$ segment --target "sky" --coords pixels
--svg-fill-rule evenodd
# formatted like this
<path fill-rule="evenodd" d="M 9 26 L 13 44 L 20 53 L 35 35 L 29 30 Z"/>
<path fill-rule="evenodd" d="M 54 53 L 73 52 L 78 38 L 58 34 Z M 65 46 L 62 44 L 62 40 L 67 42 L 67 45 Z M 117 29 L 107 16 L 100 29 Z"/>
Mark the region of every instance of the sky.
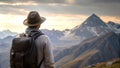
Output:
<path fill-rule="evenodd" d="M 107 23 L 108 21 L 112 21 L 118 23 L 120 23 L 120 0 L 0 0 L 0 31 L 6 30 L 8 29 L 14 32 L 19 32 L 17 33 L 24 32 L 25 28 L 28 27 L 23 25 L 23 21 L 27 18 L 28 13 L 31 11 L 38 11 L 40 15 L 41 16 L 46 18 L 46 21 L 41 25 L 41 29 L 50 29 L 50 30 L 54 29 L 58 30 L 71 29 L 77 25 L 80 25 L 87 18 L 94 13 L 100 17 L 101 19 Z"/>

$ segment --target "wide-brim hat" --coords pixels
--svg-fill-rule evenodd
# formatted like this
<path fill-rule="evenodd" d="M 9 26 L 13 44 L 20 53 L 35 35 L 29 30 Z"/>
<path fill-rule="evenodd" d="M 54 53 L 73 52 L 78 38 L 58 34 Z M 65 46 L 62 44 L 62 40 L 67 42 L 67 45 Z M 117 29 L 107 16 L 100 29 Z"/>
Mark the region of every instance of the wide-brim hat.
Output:
<path fill-rule="evenodd" d="M 46 18 L 40 16 L 38 12 L 36 11 L 32 11 L 28 14 L 27 19 L 24 20 L 23 24 L 27 26 L 35 26 L 43 23 L 46 19 Z"/>

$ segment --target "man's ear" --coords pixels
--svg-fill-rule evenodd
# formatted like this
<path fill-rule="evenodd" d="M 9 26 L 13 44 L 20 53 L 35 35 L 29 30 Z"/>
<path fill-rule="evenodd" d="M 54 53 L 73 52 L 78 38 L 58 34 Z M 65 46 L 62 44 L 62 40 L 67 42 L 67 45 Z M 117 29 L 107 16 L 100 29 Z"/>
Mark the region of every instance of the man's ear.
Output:
<path fill-rule="evenodd" d="M 38 30 L 39 29 L 41 25 L 40 23 L 39 25 L 37 25 Z"/>

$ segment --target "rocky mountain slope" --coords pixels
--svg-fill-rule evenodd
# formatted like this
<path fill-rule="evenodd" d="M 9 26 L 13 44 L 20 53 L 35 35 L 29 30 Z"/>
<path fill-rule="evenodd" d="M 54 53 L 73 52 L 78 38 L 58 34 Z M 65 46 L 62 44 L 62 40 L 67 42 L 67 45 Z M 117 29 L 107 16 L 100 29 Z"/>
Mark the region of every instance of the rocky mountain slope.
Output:
<path fill-rule="evenodd" d="M 107 24 L 110 29 L 114 32 L 116 33 L 120 33 L 120 24 L 110 21 L 107 23 Z"/>
<path fill-rule="evenodd" d="M 112 32 L 108 33 L 104 35 L 97 37 L 98 36 L 85 40 L 79 44 L 68 49 L 66 49 L 55 56 L 56 66 L 58 68 L 84 68 L 86 66 L 98 63 L 98 62 L 102 62 L 110 60 L 115 58 L 119 58 L 120 56 L 120 36 Z"/>
<path fill-rule="evenodd" d="M 0 39 L 2 39 L 8 36 L 14 36 L 18 34 L 16 32 L 12 32 L 9 30 L 3 30 L 5 31 L 0 31 Z"/>
<path fill-rule="evenodd" d="M 77 26 L 71 30 L 71 34 L 74 34 L 80 37 L 81 40 L 84 40 L 90 38 L 94 36 L 98 36 L 102 35 L 111 31 L 104 21 L 101 21 L 103 20 L 99 18 L 101 17 L 96 16 L 98 15 L 93 14 L 85 20 L 82 24 Z"/>

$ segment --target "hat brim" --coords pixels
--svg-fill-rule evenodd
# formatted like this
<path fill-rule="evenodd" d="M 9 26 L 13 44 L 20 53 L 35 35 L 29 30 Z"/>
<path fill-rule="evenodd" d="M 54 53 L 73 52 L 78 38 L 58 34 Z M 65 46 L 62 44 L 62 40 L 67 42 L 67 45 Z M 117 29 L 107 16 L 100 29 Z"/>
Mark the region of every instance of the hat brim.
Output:
<path fill-rule="evenodd" d="M 46 19 L 47 18 L 41 17 L 41 20 L 38 22 L 34 24 L 30 24 L 28 23 L 28 19 L 25 19 L 23 23 L 24 25 L 29 26 L 35 26 L 43 23 Z"/>

